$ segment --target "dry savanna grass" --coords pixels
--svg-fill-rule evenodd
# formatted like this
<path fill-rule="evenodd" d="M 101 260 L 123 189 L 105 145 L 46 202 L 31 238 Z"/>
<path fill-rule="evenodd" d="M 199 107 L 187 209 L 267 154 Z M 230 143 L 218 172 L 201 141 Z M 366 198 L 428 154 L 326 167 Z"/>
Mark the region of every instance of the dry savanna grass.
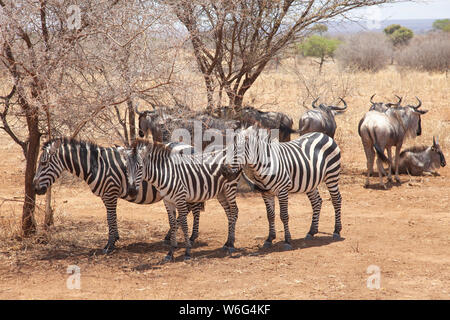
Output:
<path fill-rule="evenodd" d="M 377 73 L 349 73 L 341 71 L 334 62 L 327 62 L 319 75 L 317 64 L 309 59 L 298 60 L 286 59 L 278 66 L 269 68 L 257 81 L 246 95 L 246 102 L 264 110 L 282 111 L 294 118 L 296 128 L 300 116 L 317 95 L 326 103 L 336 103 L 341 95 L 347 102 L 349 110 L 337 118 L 336 139 L 342 151 L 343 172 L 340 186 L 343 199 L 343 241 L 333 242 L 329 233 L 333 230 L 334 216 L 330 198 L 324 187 L 319 188 L 324 201 L 317 240 L 303 240 L 311 220 L 311 208 L 306 196 L 299 194 L 290 196 L 290 225 L 295 250 L 287 252 L 282 250 L 283 229 L 280 220 L 276 220 L 277 238 L 272 249 L 260 248 L 268 230 L 264 205 L 257 194 L 240 194 L 238 198 L 239 214 L 236 245 L 239 251 L 229 258 L 221 249 L 226 237 L 226 218 L 216 200 L 209 201 L 200 220 L 200 237 L 193 249 L 194 259 L 189 263 L 182 262 L 182 250 L 177 250 L 175 263 L 159 265 L 168 248 L 161 241 L 168 229 L 167 216 L 162 202 L 147 207 L 118 201 L 118 222 L 121 238 L 116 252 L 107 256 L 102 255 L 100 249 L 106 244 L 107 230 L 104 207 L 100 199 L 94 196 L 84 182 L 64 176 L 53 186 L 53 205 L 55 212 L 55 225 L 48 230 L 42 229 L 44 197 L 38 197 L 36 217 L 39 228 L 37 236 L 25 239 L 20 236 L 20 217 L 22 209 L 24 162 L 20 149 L 2 130 L 0 140 L 0 299 L 46 298 L 73 299 L 125 298 L 148 299 L 446 299 L 450 297 L 449 258 L 448 249 L 450 242 L 448 232 L 450 225 L 448 187 L 449 167 L 440 169 L 441 175 L 436 177 L 401 177 L 402 183 L 386 191 L 362 188 L 366 168 L 365 159 L 357 128 L 358 122 L 369 107 L 369 97 L 376 92 L 376 101 L 396 100 L 394 94 L 402 96 L 404 102 L 415 103 L 415 96 L 419 97 L 428 113 L 422 117 L 423 135 L 405 145 L 431 144 L 432 136 L 438 136 L 442 149 L 447 156 L 450 149 L 450 80 L 445 75 L 411 71 L 398 71 L 394 65 Z M 81 289 L 71 290 L 66 287 L 68 265 L 78 265 L 81 271 Z M 367 268 L 372 265 L 380 266 L 381 274 L 381 288 L 373 290 L 367 288 Z M 200 87 L 189 93 L 193 96 L 202 97 Z M 193 104 L 203 105 L 204 101 L 193 100 Z M 191 75 L 192 83 L 197 76 Z"/>

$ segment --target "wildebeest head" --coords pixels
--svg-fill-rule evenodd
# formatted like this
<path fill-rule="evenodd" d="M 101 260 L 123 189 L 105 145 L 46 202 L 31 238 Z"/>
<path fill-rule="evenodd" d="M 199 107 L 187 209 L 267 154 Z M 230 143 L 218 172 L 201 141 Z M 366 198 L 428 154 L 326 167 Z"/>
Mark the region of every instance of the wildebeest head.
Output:
<path fill-rule="evenodd" d="M 369 111 L 376 110 L 374 111 L 384 112 L 388 110 L 390 108 L 394 106 L 395 107 L 399 107 L 402 100 L 402 97 L 397 96 L 399 95 L 394 95 L 398 98 L 398 102 L 394 103 L 390 103 L 376 102 L 372 101 L 375 94 L 370 97 L 371 106 L 369 109 Z"/>
<path fill-rule="evenodd" d="M 402 115 L 409 123 L 408 129 L 412 130 L 412 128 L 415 128 L 415 132 L 416 136 L 420 136 L 422 132 L 421 123 L 421 115 L 422 115 L 428 112 L 428 110 L 419 110 L 420 106 L 421 108 L 422 103 L 418 97 L 415 98 L 418 100 L 418 104 L 416 106 L 412 105 L 408 105 L 404 107 L 393 108 L 396 109 L 403 109 Z"/>
<path fill-rule="evenodd" d="M 316 104 L 317 100 L 318 102 L 319 97 L 312 102 L 312 107 L 316 109 L 319 109 L 325 112 L 330 112 L 334 115 L 341 113 L 346 111 L 347 107 L 347 105 L 344 99 L 343 98 L 339 98 L 341 102 L 345 105 L 342 107 L 330 105 L 320 104 L 318 107 Z"/>
<path fill-rule="evenodd" d="M 441 149 L 439 144 L 438 139 L 433 136 L 433 144 L 431 147 L 431 151 L 433 152 L 433 156 L 435 156 L 437 160 L 438 157 L 439 159 L 438 161 L 433 161 L 434 162 L 439 162 L 440 164 L 440 166 L 445 167 L 446 165 L 446 161 L 443 153 Z"/>
<path fill-rule="evenodd" d="M 139 133 L 139 137 L 143 138 L 144 136 L 147 137 L 149 132 L 151 129 L 151 125 L 152 121 L 156 115 L 156 110 L 148 110 L 140 112 L 138 109 L 138 104 L 136 104 L 135 107 L 135 112 L 138 116 L 139 130 L 138 135 Z"/>

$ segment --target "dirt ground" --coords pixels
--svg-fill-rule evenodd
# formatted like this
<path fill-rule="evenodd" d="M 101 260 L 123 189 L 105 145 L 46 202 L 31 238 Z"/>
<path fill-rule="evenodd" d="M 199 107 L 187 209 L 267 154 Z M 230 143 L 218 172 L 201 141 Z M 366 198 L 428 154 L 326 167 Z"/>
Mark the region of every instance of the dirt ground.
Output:
<path fill-rule="evenodd" d="M 36 213 L 39 229 L 37 236 L 22 240 L 19 235 L 22 192 L 23 162 L 19 149 L 2 132 L 0 140 L 0 299 L 450 299 L 450 261 L 449 166 L 440 170 L 440 177 L 415 177 L 401 176 L 402 183 L 386 191 L 375 188 L 363 188 L 364 159 L 362 154 L 345 154 L 343 159 L 357 157 L 360 168 L 346 167 L 345 163 L 340 185 L 343 200 L 342 215 L 343 226 L 342 241 L 333 241 L 331 236 L 334 226 L 334 214 L 329 195 L 323 187 L 321 193 L 324 200 L 319 227 L 320 233 L 312 240 L 303 240 L 310 226 L 312 210 L 305 194 L 290 195 L 290 228 L 293 239 L 293 251 L 282 251 L 283 229 L 280 219 L 276 219 L 277 237 L 272 248 L 263 250 L 262 245 L 268 233 L 268 226 L 263 201 L 258 194 L 242 194 L 238 195 L 239 216 L 236 233 L 237 252 L 230 257 L 221 250 L 226 239 L 227 221 L 222 209 L 216 200 L 208 201 L 200 220 L 200 238 L 193 248 L 193 260 L 183 262 L 184 249 L 180 248 L 173 263 L 160 264 L 168 249 L 162 240 L 168 228 L 167 217 L 162 203 L 144 206 L 119 201 L 118 222 L 121 239 L 117 243 L 118 248 L 112 255 L 102 255 L 100 250 L 106 243 L 107 236 L 106 213 L 101 200 L 92 194 L 84 182 L 62 179 L 53 187 L 53 205 L 55 209 L 55 225 L 47 233 L 42 227 L 44 197 L 39 197 L 39 208 Z M 71 275 L 67 272 L 68 266 L 79 266 L 80 289 L 69 289 L 67 285 Z M 378 277 L 380 287 L 376 287 Z"/>

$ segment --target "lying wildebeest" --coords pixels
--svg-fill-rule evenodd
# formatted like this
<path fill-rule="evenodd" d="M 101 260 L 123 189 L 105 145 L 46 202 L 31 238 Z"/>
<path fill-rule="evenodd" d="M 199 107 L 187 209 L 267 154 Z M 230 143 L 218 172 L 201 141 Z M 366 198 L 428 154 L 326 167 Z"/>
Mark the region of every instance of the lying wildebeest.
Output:
<path fill-rule="evenodd" d="M 441 167 L 445 167 L 446 163 L 444 155 L 441 149 L 437 139 L 433 138 L 433 142 L 432 146 L 416 146 L 406 149 L 400 153 L 399 172 L 416 176 L 421 175 L 425 173 L 431 174 L 437 169 Z"/>
<path fill-rule="evenodd" d="M 390 107 L 386 112 L 368 111 L 360 121 L 358 127 L 358 132 L 361 138 L 367 160 L 367 177 L 365 185 L 369 186 L 369 178 L 373 171 L 373 166 L 375 155 L 374 148 L 377 154 L 377 164 L 380 181 L 380 186 L 386 188 L 382 176 L 386 174 L 382 165 L 382 161 L 389 163 L 388 180 L 392 182 L 392 164 L 391 147 L 396 146 L 395 161 L 395 180 L 400 183 L 399 175 L 399 157 L 402 145 L 406 137 L 415 137 L 421 135 L 421 115 L 425 114 L 428 110 L 419 110 L 422 102 L 417 98 L 420 103 L 416 106 L 409 105 L 402 107 Z M 388 159 L 384 154 L 384 149 L 387 149 Z"/>
<path fill-rule="evenodd" d="M 303 114 L 299 120 L 299 134 L 302 135 L 311 132 L 321 132 L 326 134 L 332 138 L 334 138 L 336 127 L 335 115 L 342 113 L 347 109 L 347 105 L 345 101 L 341 98 L 340 99 L 343 103 L 345 107 L 340 107 L 336 106 L 321 104 L 319 106 L 315 105 L 319 98 L 317 98 L 312 102 L 312 106 L 314 109 L 308 111 Z"/>
<path fill-rule="evenodd" d="M 375 95 L 372 95 L 370 99 L 371 105 L 369 111 L 375 110 L 376 111 L 383 112 L 387 111 L 390 107 L 395 106 L 399 107 L 402 100 L 402 98 L 396 95 L 395 96 L 399 99 L 397 103 L 392 103 L 374 102 L 373 99 L 373 98 Z"/>

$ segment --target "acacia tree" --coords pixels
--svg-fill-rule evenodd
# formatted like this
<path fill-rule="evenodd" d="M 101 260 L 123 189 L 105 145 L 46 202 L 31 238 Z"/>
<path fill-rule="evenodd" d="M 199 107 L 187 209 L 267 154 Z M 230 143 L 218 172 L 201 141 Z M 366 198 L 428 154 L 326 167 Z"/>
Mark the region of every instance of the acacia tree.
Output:
<path fill-rule="evenodd" d="M 207 111 L 214 108 L 214 93 L 217 86 L 219 87 L 219 105 L 221 101 L 221 93 L 224 89 L 231 105 L 237 112 L 242 105 L 244 95 L 256 80 L 264 69 L 267 63 L 290 44 L 303 38 L 308 34 L 312 26 L 357 8 L 399 1 L 397 0 L 338 0 L 332 1 L 310 0 L 306 1 L 294 0 L 271 1 L 267 0 L 182 0 L 170 2 L 174 12 L 189 34 L 195 57 L 199 68 L 204 78 L 208 100 Z"/>
<path fill-rule="evenodd" d="M 68 0 L 24 0 L 19 3 L 12 0 L 0 0 L 0 62 L 1 74 L 10 75 L 4 82 L 9 83 L 11 89 L 0 98 L 0 117 L 3 123 L 0 127 L 21 147 L 25 158 L 24 189 L 24 202 L 22 216 L 22 230 L 25 237 L 36 232 L 34 214 L 36 197 L 33 184 L 41 136 L 50 136 L 49 127 L 53 136 L 65 134 L 74 137 L 95 127 L 104 128 L 106 124 L 101 116 L 112 106 L 120 106 L 130 101 L 132 97 L 146 96 L 171 82 L 173 66 L 164 41 L 155 42 L 161 23 L 156 24 L 162 14 L 154 1 L 112 1 L 101 2 L 86 0 L 75 6 Z"/>

